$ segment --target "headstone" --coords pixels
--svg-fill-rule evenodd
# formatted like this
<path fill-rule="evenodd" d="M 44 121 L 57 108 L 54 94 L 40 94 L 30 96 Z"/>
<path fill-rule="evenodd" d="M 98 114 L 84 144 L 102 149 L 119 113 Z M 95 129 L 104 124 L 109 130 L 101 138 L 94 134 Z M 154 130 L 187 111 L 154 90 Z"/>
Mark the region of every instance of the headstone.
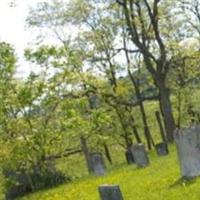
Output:
<path fill-rule="evenodd" d="M 145 167 L 149 165 L 149 161 L 147 153 L 145 149 L 145 146 L 144 145 L 140 143 L 141 144 L 136 144 L 132 146 L 131 151 L 132 151 L 135 162 L 138 167 Z"/>
<path fill-rule="evenodd" d="M 119 186 L 117 185 L 101 185 L 103 186 L 99 186 L 99 192 L 101 199 L 102 200 L 123 200 L 122 194 Z"/>
<path fill-rule="evenodd" d="M 182 177 L 189 178 L 195 177 L 200 175 L 200 126 L 194 126 L 192 127 L 184 129 L 174 131 L 174 136 L 176 144 L 178 156 Z"/>
<path fill-rule="evenodd" d="M 160 144 L 156 144 L 155 148 L 156 148 L 157 155 L 160 156 L 164 156 L 168 155 L 169 151 L 168 152 L 168 147 L 167 143 L 158 143 Z"/>
<path fill-rule="evenodd" d="M 103 158 L 101 153 L 90 153 L 90 157 L 91 163 L 92 172 L 96 175 L 104 175 L 106 170 Z"/>
<path fill-rule="evenodd" d="M 125 152 L 126 159 L 128 164 L 134 163 L 134 159 L 132 151 L 129 149 Z"/>

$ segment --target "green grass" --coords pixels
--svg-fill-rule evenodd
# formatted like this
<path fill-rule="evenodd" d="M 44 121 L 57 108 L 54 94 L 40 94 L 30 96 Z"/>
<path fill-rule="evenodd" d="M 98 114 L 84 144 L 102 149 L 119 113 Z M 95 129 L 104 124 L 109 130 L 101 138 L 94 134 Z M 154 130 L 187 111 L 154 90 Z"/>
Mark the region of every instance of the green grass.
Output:
<path fill-rule="evenodd" d="M 200 178 L 195 179 L 188 182 L 180 179 L 179 163 L 178 163 L 175 149 L 173 144 L 170 148 L 170 155 L 165 157 L 158 157 L 153 150 L 150 154 L 151 163 L 149 167 L 143 169 L 139 169 L 134 165 L 127 165 L 125 162 L 124 149 L 115 144 L 110 146 L 111 153 L 113 157 L 114 165 L 110 166 L 107 162 L 108 171 L 106 175 L 101 177 L 88 176 L 83 154 L 79 154 L 74 156 L 58 160 L 57 167 L 66 174 L 78 178 L 78 179 L 69 184 L 65 184 L 51 189 L 39 191 L 33 194 L 27 195 L 19 200 L 100 200 L 98 192 L 98 186 L 104 184 L 119 184 L 125 200 L 200 200 Z M 150 129 L 156 143 L 161 141 L 159 132 L 160 132 L 154 113 L 159 107 L 158 102 L 145 102 L 145 108 Z M 139 132 L 144 144 L 146 142 L 143 133 L 143 128 L 139 108 L 135 108 L 134 114 Z M 200 95 L 200 93 L 195 92 L 195 98 L 193 98 L 193 104 L 199 106 L 198 102 Z M 177 120 L 177 110 L 174 108 L 175 119 Z M 176 100 L 174 97 L 172 101 L 175 108 Z M 189 125 L 184 120 L 183 118 L 184 126 Z M 132 136 L 134 143 L 136 139 Z M 184 110 L 183 114 L 185 115 Z"/>
<path fill-rule="evenodd" d="M 64 185 L 51 189 L 37 192 L 20 199 L 27 200 L 99 200 L 98 186 L 102 184 L 119 184 L 123 194 L 125 200 L 193 200 L 200 200 L 200 179 L 196 179 L 189 181 L 182 181 L 180 178 L 179 165 L 177 160 L 176 153 L 174 146 L 172 145 L 170 148 L 170 155 L 165 157 L 156 157 L 155 152 L 151 152 L 150 155 L 151 162 L 150 166 L 142 169 L 137 169 L 135 165 L 131 165 L 127 166 L 125 163 L 121 165 L 116 168 L 111 170 L 104 177 L 99 177 L 89 176 L 73 182 L 73 183 Z"/>

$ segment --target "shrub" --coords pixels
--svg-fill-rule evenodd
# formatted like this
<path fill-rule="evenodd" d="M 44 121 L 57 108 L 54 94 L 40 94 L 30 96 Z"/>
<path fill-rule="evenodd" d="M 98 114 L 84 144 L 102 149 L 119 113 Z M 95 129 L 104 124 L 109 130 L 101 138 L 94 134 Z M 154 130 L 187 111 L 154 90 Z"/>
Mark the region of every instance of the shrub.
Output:
<path fill-rule="evenodd" d="M 34 165 L 28 169 L 27 169 L 21 166 L 24 166 L 22 165 L 17 168 L 13 169 L 8 169 L 8 168 L 3 170 L 3 173 L 6 179 L 5 183 L 6 197 L 7 200 L 11 200 L 16 198 L 17 197 L 22 196 L 27 193 L 35 191 L 40 189 L 49 188 L 65 182 L 71 181 L 71 177 L 66 177 L 62 172 L 57 170 L 52 163 L 48 162 L 45 162 L 41 163 L 41 162 L 36 165 Z"/>

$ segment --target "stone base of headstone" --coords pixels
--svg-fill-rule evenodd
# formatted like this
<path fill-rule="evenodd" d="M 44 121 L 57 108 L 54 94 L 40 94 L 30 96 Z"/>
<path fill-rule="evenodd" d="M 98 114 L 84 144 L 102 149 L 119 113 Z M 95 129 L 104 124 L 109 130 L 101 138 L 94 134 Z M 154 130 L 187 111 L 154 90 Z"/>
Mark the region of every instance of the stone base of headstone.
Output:
<path fill-rule="evenodd" d="M 195 177 L 200 175 L 200 126 L 192 126 L 194 127 L 178 130 L 177 129 L 174 133 L 174 136 L 176 144 L 179 162 L 180 164 L 181 173 L 182 177 L 186 178 L 190 178 Z"/>
<path fill-rule="evenodd" d="M 158 156 L 165 156 L 169 154 L 168 147 L 169 146 L 165 143 L 158 143 L 160 144 L 156 144 L 155 148 Z"/>
<path fill-rule="evenodd" d="M 106 171 L 106 169 L 102 154 L 100 153 L 90 153 L 90 158 L 92 173 L 95 175 L 104 175 Z"/>
<path fill-rule="evenodd" d="M 130 164 L 134 163 L 134 158 L 131 150 L 129 148 L 125 153 L 126 160 L 128 164 Z"/>
<path fill-rule="evenodd" d="M 119 186 L 117 185 L 101 185 L 103 186 L 99 186 L 99 195 L 100 193 L 101 200 L 123 200 L 123 197 Z"/>
<path fill-rule="evenodd" d="M 132 151 L 135 162 L 138 167 L 145 167 L 149 165 L 149 161 L 147 153 L 145 149 L 145 146 L 142 144 L 136 144 L 132 146 L 131 151 Z"/>

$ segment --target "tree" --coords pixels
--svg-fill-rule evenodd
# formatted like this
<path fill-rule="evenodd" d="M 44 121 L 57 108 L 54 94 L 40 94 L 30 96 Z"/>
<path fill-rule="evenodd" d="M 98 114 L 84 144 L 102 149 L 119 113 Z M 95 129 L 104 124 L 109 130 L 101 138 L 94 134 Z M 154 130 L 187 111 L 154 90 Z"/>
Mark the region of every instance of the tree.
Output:
<path fill-rule="evenodd" d="M 74 16 L 73 17 L 71 12 L 67 12 L 66 15 L 61 15 L 67 10 L 63 10 L 57 9 L 52 10 L 52 7 L 57 8 L 57 3 L 54 2 L 53 7 L 51 4 L 47 4 L 39 5 L 42 7 L 41 14 L 42 17 L 46 16 L 46 12 L 50 12 L 54 15 L 59 12 L 59 16 L 56 20 L 49 17 L 48 13 L 46 20 L 46 26 L 52 23 L 56 25 L 52 28 L 59 28 L 58 23 L 61 27 L 61 29 L 65 29 L 65 24 L 68 22 L 76 24 L 82 21 L 82 26 L 85 31 L 79 36 L 77 36 L 81 38 L 76 38 L 76 41 L 72 41 L 69 49 L 69 45 L 67 45 L 66 40 L 65 41 L 57 31 L 56 35 L 61 42 L 62 45 L 66 51 L 66 57 L 68 57 L 74 70 L 78 75 L 84 90 L 88 99 L 88 88 L 92 88 L 93 92 L 96 93 L 95 88 L 99 87 L 87 78 L 87 73 L 84 72 L 86 63 L 90 63 L 91 67 L 92 65 L 94 66 L 89 68 L 96 72 L 97 70 L 95 62 L 91 60 L 92 55 L 97 52 L 102 66 L 103 72 L 100 72 L 107 76 L 108 81 L 113 82 L 116 80 L 115 69 L 116 66 L 112 63 L 110 56 L 109 58 L 111 52 L 105 52 L 105 48 L 109 46 L 113 35 L 106 39 L 102 34 L 103 28 L 103 23 L 101 28 L 96 29 L 95 21 L 92 21 L 91 16 L 97 12 L 92 9 L 92 4 L 85 1 L 77 1 L 69 5 L 71 11 L 79 8 L 81 12 Z M 124 124 L 124 116 L 120 116 L 124 113 L 120 111 L 119 112 L 117 104 L 114 108 L 118 114 L 119 120 L 121 123 L 126 136 L 126 142 L 128 146 L 128 138 L 127 138 L 130 133 L 127 133 L 127 125 Z M 40 20 L 35 18 L 30 18 L 30 24 L 40 26 L 45 23 Z M 97 21 L 106 20 L 101 18 L 101 16 L 97 16 Z M 113 91 L 110 93 L 116 92 L 115 86 L 112 84 Z M 103 41 L 98 44 L 98 41 L 100 41 L 102 36 L 104 37 Z M 105 95 L 103 96 L 107 98 L 107 102 L 111 101 Z M 106 56 L 105 61 L 101 54 Z M 109 30 L 107 30 L 103 33 L 107 34 Z M 89 41 L 85 43 L 83 41 L 87 39 Z M 92 45 L 95 47 L 91 50 Z M 94 72 L 89 72 L 92 73 L 94 77 Z M 86 29 L 89 28 L 89 31 Z"/>
<path fill-rule="evenodd" d="M 143 57 L 145 65 L 151 75 L 153 79 L 155 84 L 159 91 L 159 98 L 160 106 L 164 121 L 168 141 L 173 141 L 173 132 L 175 128 L 175 123 L 173 115 L 172 108 L 170 100 L 170 91 L 166 84 L 166 81 L 170 65 L 170 58 L 169 60 L 167 45 L 165 44 L 167 39 L 161 29 L 162 25 L 161 20 L 164 16 L 164 11 L 166 14 L 167 10 L 164 4 L 158 0 L 154 0 L 153 2 L 146 0 L 141 1 L 127 0 L 122 1 L 118 0 L 116 2 L 122 7 L 124 15 L 124 19 L 127 26 L 128 31 L 130 35 L 130 39 L 133 43 L 134 47 L 136 47 Z"/>

